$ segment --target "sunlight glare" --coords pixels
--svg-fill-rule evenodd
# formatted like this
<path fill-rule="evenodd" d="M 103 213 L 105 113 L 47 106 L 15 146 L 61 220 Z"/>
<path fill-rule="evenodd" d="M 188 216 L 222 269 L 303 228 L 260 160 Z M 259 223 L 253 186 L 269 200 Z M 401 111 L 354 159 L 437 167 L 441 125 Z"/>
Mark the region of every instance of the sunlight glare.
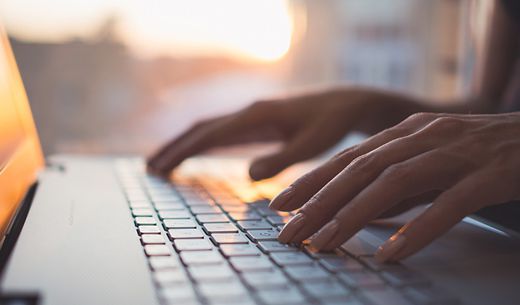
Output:
<path fill-rule="evenodd" d="M 135 49 L 144 55 L 172 54 L 179 55 L 214 55 L 220 53 L 225 53 L 240 57 L 265 61 L 274 61 L 283 57 L 288 51 L 290 46 L 293 27 L 292 20 L 287 1 L 277 0 L 194 0 L 190 1 L 178 0 L 161 0 L 150 2 L 141 2 L 132 6 L 122 24 L 123 37 Z"/>

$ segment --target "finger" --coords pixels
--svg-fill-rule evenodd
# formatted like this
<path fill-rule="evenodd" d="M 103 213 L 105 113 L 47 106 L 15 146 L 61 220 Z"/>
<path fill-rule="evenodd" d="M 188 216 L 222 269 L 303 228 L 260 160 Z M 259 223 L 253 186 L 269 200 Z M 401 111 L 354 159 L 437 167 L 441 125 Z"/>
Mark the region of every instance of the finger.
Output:
<path fill-rule="evenodd" d="M 382 246 L 376 251 L 376 257 L 380 262 L 389 261 L 397 261 L 407 257 L 415 253 L 442 235 L 468 215 L 487 205 L 496 204 L 507 200 L 507 195 L 512 191 L 505 189 L 505 185 L 497 182 L 495 173 L 491 173 L 484 170 L 478 172 L 467 177 L 448 190 L 441 194 L 430 207 L 417 217 L 404 226 Z"/>
<path fill-rule="evenodd" d="M 343 130 L 339 128 L 333 123 L 337 120 L 330 115 L 325 115 L 300 132 L 292 139 L 279 151 L 273 154 L 259 158 L 253 162 L 250 168 L 250 176 L 255 180 L 259 180 L 269 178 L 275 175 L 291 165 L 304 160 L 314 157 L 323 152 L 341 139 L 344 134 Z"/>
<path fill-rule="evenodd" d="M 394 217 L 420 205 L 428 204 L 432 202 L 440 195 L 441 191 L 439 190 L 432 190 L 434 191 L 429 191 L 419 195 L 408 198 L 402 201 L 381 214 L 377 219 L 382 219 Z"/>
<path fill-rule="evenodd" d="M 409 117 L 393 127 L 385 130 L 373 136 L 362 143 L 348 149 L 337 155 L 323 165 L 302 176 L 277 196 L 270 204 L 270 208 L 285 211 L 291 211 L 300 207 L 322 188 L 343 169 L 355 159 L 395 139 L 407 136 L 423 128 L 433 121 L 438 118 L 439 114 L 427 113 L 418 113 Z M 349 121 L 353 125 L 356 121 L 356 115 L 351 113 L 352 116 Z"/>
<path fill-rule="evenodd" d="M 152 172 L 157 172 L 158 168 L 157 164 L 159 164 L 164 157 L 181 142 L 192 136 L 203 128 L 217 121 L 222 119 L 222 117 L 218 117 L 220 118 L 216 118 L 209 120 L 200 122 L 196 124 L 180 135 L 163 146 L 156 152 L 152 156 L 148 158 L 147 163 L 148 170 Z"/>
<path fill-rule="evenodd" d="M 328 182 L 356 158 L 369 152 L 384 144 L 401 137 L 407 136 L 411 133 L 411 129 L 398 127 L 385 130 L 371 137 L 358 145 L 349 148 L 338 154 L 322 165 L 299 178 L 270 202 L 270 208 L 285 211 L 291 211 L 300 207 L 322 188 Z"/>
<path fill-rule="evenodd" d="M 354 197 L 374 180 L 387 168 L 394 164 L 402 162 L 431 149 L 434 144 L 429 141 L 421 140 L 412 135 L 394 140 L 374 150 L 369 153 L 357 158 L 328 183 L 307 202 L 300 210 L 297 215 L 302 214 L 299 218 L 304 217 L 306 221 L 299 221 L 297 226 L 290 221 L 283 229 L 278 239 L 283 242 L 300 242 L 307 238 L 314 233 L 333 217 L 340 208 L 346 203 L 351 201 Z"/>
<path fill-rule="evenodd" d="M 274 106 L 274 102 L 263 102 L 261 103 L 256 103 L 249 107 L 237 113 L 223 117 L 199 128 L 191 133 L 183 139 L 170 146 L 163 155 L 161 159 L 154 163 L 155 168 L 164 174 L 169 172 L 187 158 L 210 148 L 222 145 L 229 144 L 231 138 L 243 135 L 249 132 L 253 127 L 260 128 L 272 125 L 274 121 L 278 119 L 279 114 L 273 111 Z"/>
<path fill-rule="evenodd" d="M 369 222 L 375 219 L 388 210 L 407 198 L 417 196 L 433 190 L 444 190 L 458 181 L 471 167 L 465 168 L 466 164 L 456 162 L 445 158 L 439 151 L 434 150 L 388 167 L 371 183 L 358 194 L 334 216 L 312 240 L 312 245 L 318 249 L 328 250 L 336 248 L 347 240 L 360 230 Z"/>

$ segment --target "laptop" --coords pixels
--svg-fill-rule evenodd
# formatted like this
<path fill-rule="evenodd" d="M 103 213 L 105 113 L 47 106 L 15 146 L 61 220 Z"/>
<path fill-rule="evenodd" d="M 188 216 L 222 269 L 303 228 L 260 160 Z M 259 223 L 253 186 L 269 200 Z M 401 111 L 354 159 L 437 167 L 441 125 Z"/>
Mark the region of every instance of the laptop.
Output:
<path fill-rule="evenodd" d="M 268 201 L 286 181 L 278 180 L 252 184 L 243 173 L 247 163 L 242 158 L 200 157 L 187 160 L 170 182 L 147 175 L 142 159 L 135 157 L 99 157 L 60 155 L 44 159 L 22 82 L 5 32 L 0 31 L 0 228 L 2 233 L 1 256 L 0 304 L 90 305 L 97 304 L 266 304 L 342 304 L 346 305 L 469 304 L 518 304 L 520 299 L 520 241 L 513 230 L 479 218 L 468 217 L 447 234 L 418 254 L 398 264 L 378 264 L 371 255 L 415 210 L 394 219 L 372 223 L 334 252 L 317 254 L 303 245 L 285 245 L 277 242 L 278 232 L 293 214 L 268 210 Z"/>

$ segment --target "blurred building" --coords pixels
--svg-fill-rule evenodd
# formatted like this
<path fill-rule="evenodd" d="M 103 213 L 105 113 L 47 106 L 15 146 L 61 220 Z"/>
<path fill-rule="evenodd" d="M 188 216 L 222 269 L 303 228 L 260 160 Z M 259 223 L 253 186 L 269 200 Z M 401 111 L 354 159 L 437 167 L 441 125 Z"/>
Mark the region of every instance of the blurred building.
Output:
<path fill-rule="evenodd" d="M 293 48 L 292 74 L 297 84 L 340 83 L 372 86 L 386 88 L 439 98 L 447 98 L 457 94 L 461 80 L 459 76 L 460 64 L 468 62 L 462 48 L 461 39 L 466 35 L 465 20 L 468 16 L 469 1 L 459 0 L 427 0 L 423 1 L 405 0 L 382 1 L 374 0 L 326 0 L 322 1 L 302 0 L 293 0 L 294 6 L 304 6 L 306 15 L 304 19 L 306 23 L 305 33 Z"/>

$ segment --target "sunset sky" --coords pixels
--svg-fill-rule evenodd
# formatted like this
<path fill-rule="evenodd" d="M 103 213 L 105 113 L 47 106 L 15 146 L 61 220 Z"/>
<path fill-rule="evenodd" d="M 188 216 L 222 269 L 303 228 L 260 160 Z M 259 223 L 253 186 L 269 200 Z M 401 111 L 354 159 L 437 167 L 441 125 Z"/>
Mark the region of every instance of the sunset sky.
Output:
<path fill-rule="evenodd" d="M 0 20 L 11 34 L 21 39 L 32 41 L 59 42 L 75 37 L 86 38 L 91 37 L 105 20 L 111 16 L 118 18 L 118 33 L 123 42 L 141 56 L 168 55 L 222 55 L 262 61 L 274 61 L 284 56 L 289 49 L 293 30 L 293 20 L 288 0 L 166 0 L 143 1 L 137 0 L 51 0 L 44 1 L 33 0 L 0 0 Z"/>

